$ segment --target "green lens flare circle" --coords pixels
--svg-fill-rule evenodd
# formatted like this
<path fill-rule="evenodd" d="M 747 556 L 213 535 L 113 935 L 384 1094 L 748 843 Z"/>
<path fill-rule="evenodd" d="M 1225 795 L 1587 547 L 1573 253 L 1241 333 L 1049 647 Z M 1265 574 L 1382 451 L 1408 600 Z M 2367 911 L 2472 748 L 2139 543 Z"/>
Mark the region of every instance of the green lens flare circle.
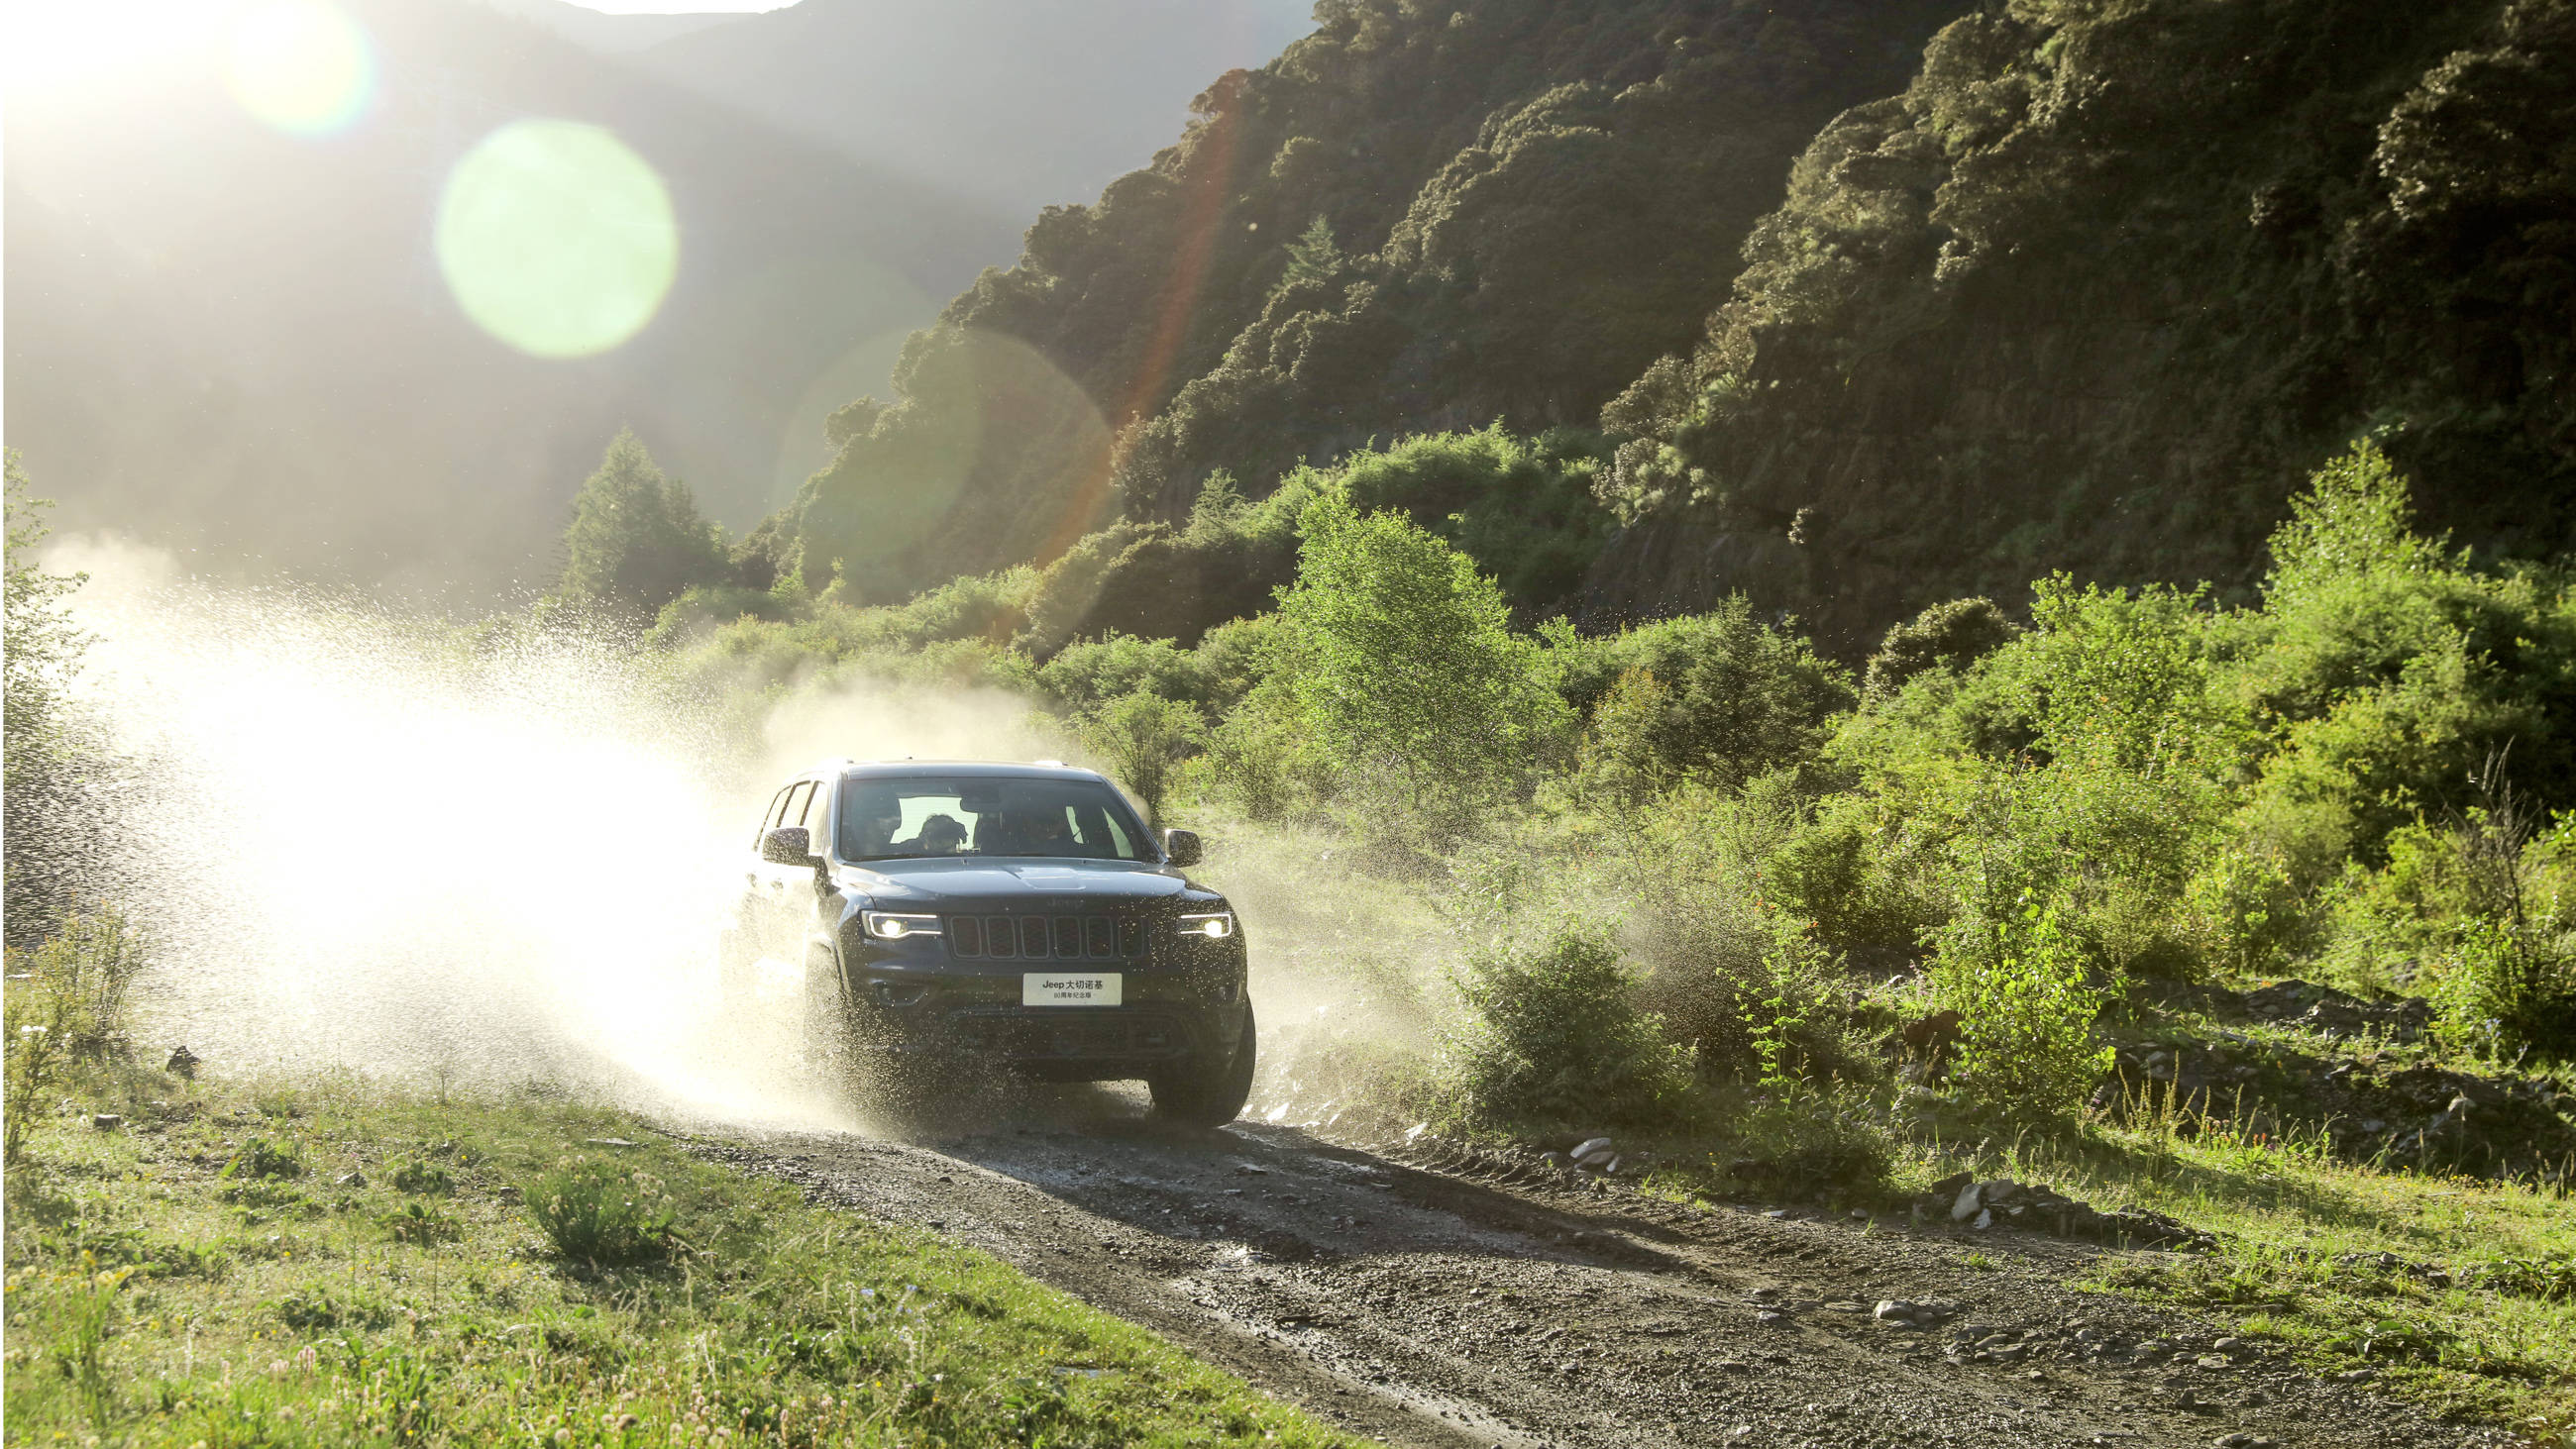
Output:
<path fill-rule="evenodd" d="M 530 355 L 572 359 L 608 351 L 634 336 L 657 313 L 677 274 L 679 234 L 669 191 L 652 166 L 604 127 L 543 118 L 513 122 L 488 135 L 454 167 L 444 190 L 437 219 L 436 250 L 445 281 L 468 317 L 493 337 Z"/>
<path fill-rule="evenodd" d="M 271 0 L 245 11 L 235 22 L 226 61 L 226 84 L 239 103 L 260 121 L 290 135 L 319 137 L 344 129 L 365 111 L 374 88 L 377 62 L 366 34 L 352 19 L 322 0 Z"/>

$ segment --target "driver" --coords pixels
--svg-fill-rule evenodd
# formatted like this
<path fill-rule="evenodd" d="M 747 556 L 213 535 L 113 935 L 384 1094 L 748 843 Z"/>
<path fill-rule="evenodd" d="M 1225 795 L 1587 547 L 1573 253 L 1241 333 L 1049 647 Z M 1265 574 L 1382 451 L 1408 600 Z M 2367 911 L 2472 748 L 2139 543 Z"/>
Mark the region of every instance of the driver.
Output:
<path fill-rule="evenodd" d="M 862 813 L 859 820 L 860 849 L 857 853 L 863 856 L 878 856 L 886 854 L 893 848 L 892 840 L 901 823 L 900 806 L 890 794 L 879 795 L 874 792 L 861 792 L 858 808 Z"/>
<path fill-rule="evenodd" d="M 1062 809 L 1023 808 L 1012 812 L 1006 819 L 1014 853 L 1040 856 L 1070 854 L 1072 842 Z"/>

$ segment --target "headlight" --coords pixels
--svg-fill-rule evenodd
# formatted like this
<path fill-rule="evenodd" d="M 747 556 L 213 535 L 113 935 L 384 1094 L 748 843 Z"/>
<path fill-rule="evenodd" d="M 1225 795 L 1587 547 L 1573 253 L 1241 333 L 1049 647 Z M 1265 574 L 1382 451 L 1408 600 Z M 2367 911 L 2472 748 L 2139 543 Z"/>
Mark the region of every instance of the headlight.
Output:
<path fill-rule="evenodd" d="M 1214 940 L 1223 940 L 1235 933 L 1235 918 L 1231 912 L 1180 915 L 1177 919 L 1178 932 L 1185 936 L 1195 935 Z"/>
<path fill-rule="evenodd" d="M 900 940 L 915 936 L 935 936 L 943 934 L 941 919 L 937 915 L 866 912 L 864 916 L 865 929 L 871 937 L 889 940 Z"/>

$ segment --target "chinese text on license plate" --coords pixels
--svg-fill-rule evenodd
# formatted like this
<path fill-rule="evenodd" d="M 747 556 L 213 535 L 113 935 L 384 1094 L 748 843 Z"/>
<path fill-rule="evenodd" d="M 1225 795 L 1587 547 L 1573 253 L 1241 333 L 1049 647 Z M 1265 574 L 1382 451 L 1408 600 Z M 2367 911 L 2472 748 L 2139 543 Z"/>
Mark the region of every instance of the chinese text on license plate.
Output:
<path fill-rule="evenodd" d="M 1027 1006 L 1117 1006 L 1122 1004 L 1123 976 L 1119 973 L 1033 973 L 1024 973 L 1022 1005 Z"/>

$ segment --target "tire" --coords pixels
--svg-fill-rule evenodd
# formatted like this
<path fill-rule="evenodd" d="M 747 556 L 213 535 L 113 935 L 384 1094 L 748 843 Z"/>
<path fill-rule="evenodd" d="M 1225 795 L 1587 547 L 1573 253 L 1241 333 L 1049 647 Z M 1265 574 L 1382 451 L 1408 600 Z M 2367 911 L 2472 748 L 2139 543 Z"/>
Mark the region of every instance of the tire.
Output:
<path fill-rule="evenodd" d="M 1241 1113 L 1251 1091 L 1257 1056 L 1256 1026 L 1252 1006 L 1246 1001 L 1242 1033 L 1232 1054 L 1215 1062 L 1196 1056 L 1177 1068 L 1147 1079 L 1158 1117 L 1174 1122 L 1212 1128 L 1231 1122 Z"/>

